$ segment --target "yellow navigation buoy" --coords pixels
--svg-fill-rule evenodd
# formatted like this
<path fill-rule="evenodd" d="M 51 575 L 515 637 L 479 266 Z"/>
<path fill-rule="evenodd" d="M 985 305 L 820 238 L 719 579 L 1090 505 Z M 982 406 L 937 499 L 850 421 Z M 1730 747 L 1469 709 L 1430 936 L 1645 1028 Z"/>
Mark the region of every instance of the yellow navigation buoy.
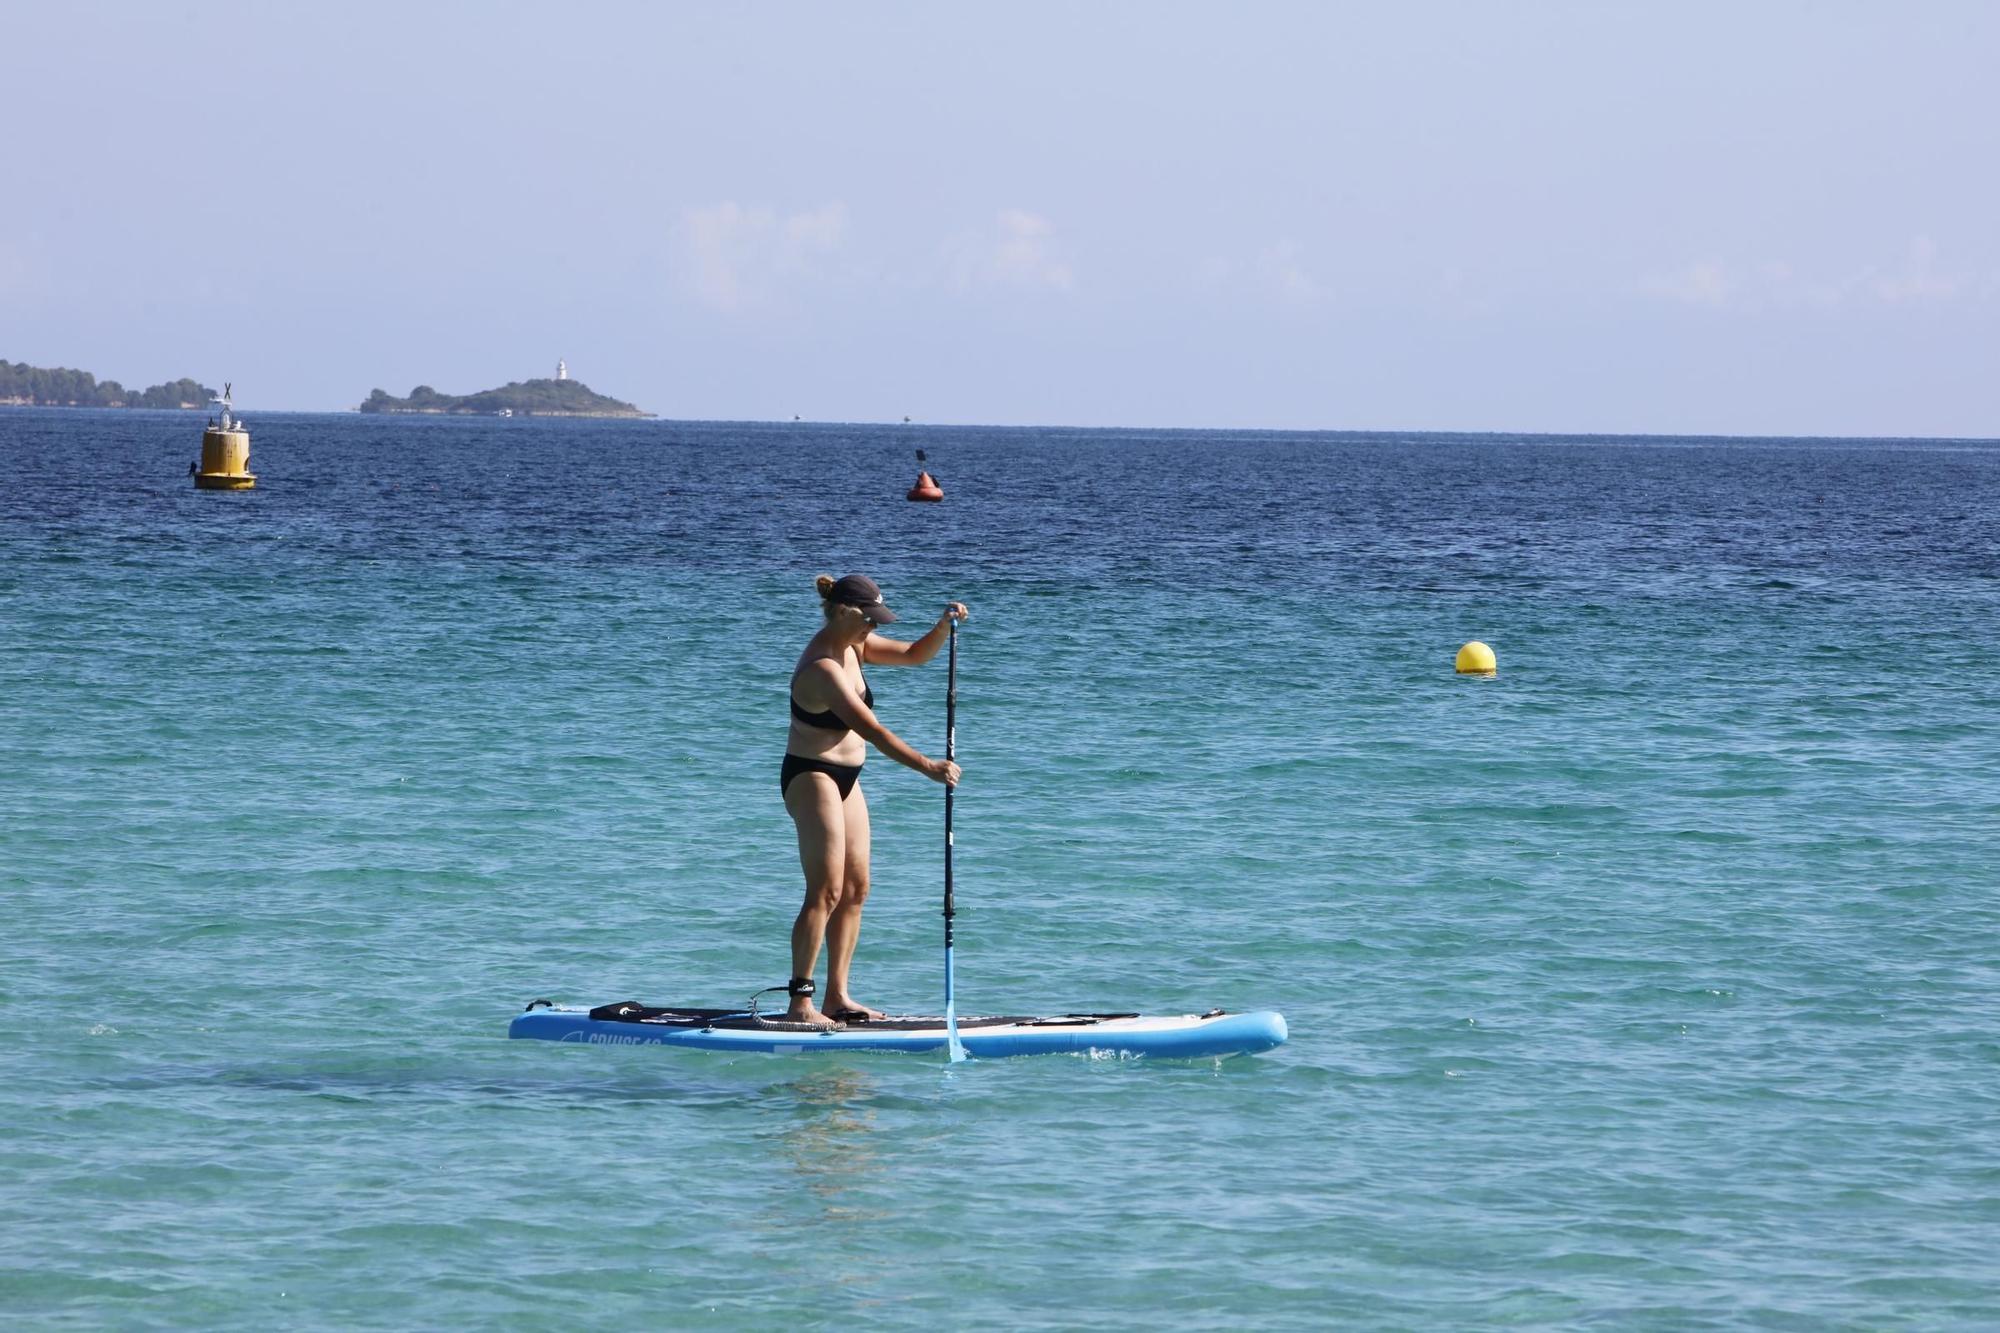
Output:
<path fill-rule="evenodd" d="M 196 487 L 202 489 L 236 490 L 254 488 L 256 477 L 247 469 L 250 441 L 247 427 L 231 415 L 233 385 L 226 383 L 224 393 L 219 400 L 223 408 L 220 423 L 212 421 L 203 434 L 201 460 L 194 476 Z"/>
<path fill-rule="evenodd" d="M 1463 645 L 1457 653 L 1455 667 L 1458 674 L 1492 676 L 1497 672 L 1497 662 L 1493 650 L 1483 642 L 1472 641 Z"/>

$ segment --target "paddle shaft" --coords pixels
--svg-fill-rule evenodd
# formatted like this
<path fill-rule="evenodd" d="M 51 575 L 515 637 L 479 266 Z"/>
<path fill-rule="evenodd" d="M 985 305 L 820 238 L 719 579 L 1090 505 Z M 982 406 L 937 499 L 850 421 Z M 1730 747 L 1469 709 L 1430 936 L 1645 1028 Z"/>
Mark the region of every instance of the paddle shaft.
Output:
<path fill-rule="evenodd" d="M 953 918 L 955 914 L 953 894 L 953 825 L 954 785 L 947 781 L 945 793 L 944 818 L 945 843 L 944 850 L 944 904 L 945 944 L 948 958 L 953 945 Z M 947 764 L 954 760 L 955 746 L 956 649 L 956 618 L 949 625 L 948 673 L 945 757 Z"/>
<path fill-rule="evenodd" d="M 954 785 L 947 781 L 945 796 L 944 901 L 945 947 L 945 1012 L 948 1061 L 953 1064 L 964 1061 L 969 1056 L 959 1038 L 955 1004 L 955 971 L 953 941 L 953 919 L 954 915 L 952 866 Z M 956 649 L 956 616 L 950 620 L 947 699 L 946 763 L 952 763 L 955 750 Z"/>

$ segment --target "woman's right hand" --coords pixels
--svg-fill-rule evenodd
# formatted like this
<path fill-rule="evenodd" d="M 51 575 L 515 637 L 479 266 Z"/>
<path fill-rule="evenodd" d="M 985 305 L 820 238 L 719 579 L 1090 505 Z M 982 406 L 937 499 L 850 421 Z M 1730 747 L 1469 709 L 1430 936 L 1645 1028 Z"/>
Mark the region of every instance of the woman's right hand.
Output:
<path fill-rule="evenodd" d="M 961 769 L 957 763 L 949 760 L 927 759 L 924 770 L 925 774 L 933 780 L 951 787 L 957 786 L 961 776 Z"/>

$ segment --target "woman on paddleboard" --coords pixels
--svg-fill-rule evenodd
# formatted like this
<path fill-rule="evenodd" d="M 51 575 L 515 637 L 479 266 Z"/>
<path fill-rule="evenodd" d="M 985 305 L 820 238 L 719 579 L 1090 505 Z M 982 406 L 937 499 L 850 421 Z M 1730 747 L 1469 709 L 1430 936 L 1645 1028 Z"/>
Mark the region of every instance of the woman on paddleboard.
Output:
<path fill-rule="evenodd" d="M 872 578 L 851 574 L 838 580 L 823 574 L 816 581 L 826 623 L 805 646 L 790 680 L 791 726 L 781 771 L 781 794 L 796 828 L 806 887 L 804 903 L 792 929 L 788 1020 L 820 1027 L 882 1018 L 883 1014 L 854 1000 L 847 979 L 869 883 L 870 837 L 868 809 L 859 781 L 867 745 L 936 781 L 955 786 L 961 773 L 957 764 L 923 755 L 888 730 L 873 713 L 874 697 L 863 676 L 862 665 L 913 666 L 929 662 L 947 641 L 951 622 L 968 617 L 966 605 L 952 601 L 935 626 L 914 642 L 899 641 L 874 633 L 877 626 L 896 621 Z M 812 975 L 823 943 L 829 956 L 824 1010 L 815 1006 Z"/>

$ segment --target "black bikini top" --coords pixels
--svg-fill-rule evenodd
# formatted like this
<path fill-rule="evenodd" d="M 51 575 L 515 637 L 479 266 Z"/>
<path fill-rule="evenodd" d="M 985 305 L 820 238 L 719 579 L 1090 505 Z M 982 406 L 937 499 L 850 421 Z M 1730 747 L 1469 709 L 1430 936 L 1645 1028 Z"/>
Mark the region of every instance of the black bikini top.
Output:
<path fill-rule="evenodd" d="M 831 709 L 815 713 L 808 713 L 801 708 L 794 697 L 789 697 L 791 715 L 797 720 L 807 725 L 828 730 L 844 732 L 851 730 Z M 864 674 L 862 697 L 864 703 L 872 709 L 875 701 L 872 689 L 867 683 Z"/>

